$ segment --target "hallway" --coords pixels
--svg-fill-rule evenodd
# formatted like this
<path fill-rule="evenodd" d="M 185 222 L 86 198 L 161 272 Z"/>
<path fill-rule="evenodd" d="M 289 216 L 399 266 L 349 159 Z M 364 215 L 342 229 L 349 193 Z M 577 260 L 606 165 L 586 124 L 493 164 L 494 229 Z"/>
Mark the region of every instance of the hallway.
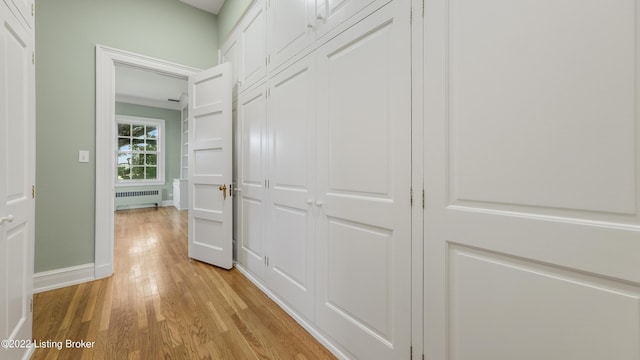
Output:
<path fill-rule="evenodd" d="M 334 359 L 332 355 L 280 308 L 236 270 L 226 271 L 187 258 L 187 211 L 179 212 L 171 207 L 116 211 L 115 220 L 115 275 L 105 279 L 41 293 L 35 295 L 33 336 L 37 344 L 45 347 L 36 350 L 33 359 L 252 359 Z M 67 341 L 91 343 L 91 348 L 67 349 Z"/>

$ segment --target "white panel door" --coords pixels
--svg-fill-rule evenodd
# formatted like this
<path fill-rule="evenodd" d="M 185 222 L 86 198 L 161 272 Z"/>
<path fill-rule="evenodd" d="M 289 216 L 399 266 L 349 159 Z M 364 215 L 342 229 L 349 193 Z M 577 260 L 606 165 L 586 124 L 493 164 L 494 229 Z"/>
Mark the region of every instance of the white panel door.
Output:
<path fill-rule="evenodd" d="M 314 171 L 316 167 L 315 154 L 315 81 L 314 56 L 308 56 L 269 79 L 268 107 L 270 148 L 269 165 L 269 189 L 267 215 L 269 226 L 268 284 L 278 295 L 298 312 L 310 320 L 314 319 L 315 237 L 314 214 L 315 186 Z"/>
<path fill-rule="evenodd" d="M 279 0 L 269 2 L 268 14 L 269 18 L 269 44 L 268 42 L 270 63 L 271 68 L 276 68 L 285 61 L 309 45 L 315 40 L 316 10 L 316 0 Z"/>
<path fill-rule="evenodd" d="M 536 0 L 427 0 L 425 12 L 425 65 L 424 168 L 426 189 L 424 321 L 426 358 L 435 360 L 640 359 L 640 197 L 638 177 L 640 162 L 638 106 L 638 3 L 633 0 L 569 0 L 545 4 Z"/>
<path fill-rule="evenodd" d="M 240 58 L 241 66 L 239 91 L 242 92 L 250 87 L 266 75 L 267 51 L 266 43 L 267 39 L 265 0 L 258 0 L 244 17 L 239 26 L 240 30 L 239 34 L 241 43 Z"/>
<path fill-rule="evenodd" d="M 225 63 L 189 77 L 189 99 L 191 107 L 189 121 L 189 257 L 217 266 L 228 269 L 232 268 L 232 212 L 232 156 L 231 63 Z"/>
<path fill-rule="evenodd" d="M 35 67 L 32 62 L 32 52 L 34 48 L 34 40 L 32 31 L 25 28 L 10 12 L 4 3 L 0 3 L 0 20 L 2 21 L 0 31 L 0 148 L 0 240 L 0 339 L 17 340 L 32 340 L 32 307 L 34 240 L 34 191 L 32 187 L 35 182 Z M 0 359 L 14 359 L 25 358 L 30 349 L 22 347 L 0 348 Z"/>
<path fill-rule="evenodd" d="M 410 55 L 410 35 L 408 1 L 394 1 L 318 49 L 317 101 L 318 127 L 318 194 L 315 204 L 318 212 L 317 287 L 316 320 L 319 327 L 357 359 L 408 359 L 410 355 L 411 308 L 410 299 L 411 294 L 410 181 L 411 176 Z"/>
<path fill-rule="evenodd" d="M 264 279 L 266 268 L 266 188 L 267 184 L 266 175 L 267 138 L 266 127 L 267 106 L 266 101 L 266 86 L 263 82 L 239 95 L 237 108 L 238 124 L 240 132 L 240 160 L 238 170 L 238 200 L 239 211 L 237 241 L 238 248 L 237 250 L 238 262 L 244 266 L 254 274 Z"/>

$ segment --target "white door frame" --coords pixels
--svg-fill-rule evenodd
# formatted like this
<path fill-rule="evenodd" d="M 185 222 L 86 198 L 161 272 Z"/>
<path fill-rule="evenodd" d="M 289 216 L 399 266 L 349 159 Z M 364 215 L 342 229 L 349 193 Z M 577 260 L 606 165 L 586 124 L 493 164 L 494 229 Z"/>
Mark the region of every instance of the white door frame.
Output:
<path fill-rule="evenodd" d="M 202 70 L 122 50 L 101 45 L 96 45 L 96 140 L 95 227 L 95 248 L 94 275 L 96 279 L 107 277 L 113 273 L 114 239 L 114 199 L 115 177 L 113 142 L 115 123 L 115 64 L 133 66 L 166 74 L 170 76 L 182 77 L 186 80 L 192 75 Z"/>

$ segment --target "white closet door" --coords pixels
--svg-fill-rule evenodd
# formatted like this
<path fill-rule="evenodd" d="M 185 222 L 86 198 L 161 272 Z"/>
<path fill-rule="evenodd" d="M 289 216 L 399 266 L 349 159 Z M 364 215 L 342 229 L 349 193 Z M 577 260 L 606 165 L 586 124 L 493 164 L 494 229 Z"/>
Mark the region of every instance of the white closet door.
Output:
<path fill-rule="evenodd" d="M 9 10 L 4 3 L 0 3 L 0 144 L 0 237 L 0 339 L 28 341 L 32 339 L 32 307 L 35 211 L 34 206 L 35 162 L 35 66 L 32 62 L 32 52 L 34 48 L 33 33 L 22 25 Z M 0 348 L 0 358 L 13 359 L 25 358 L 30 349 L 22 347 L 12 347 L 7 349 Z"/>
<path fill-rule="evenodd" d="M 410 35 L 408 1 L 394 1 L 318 49 L 318 194 L 315 205 L 319 214 L 317 226 L 318 239 L 316 320 L 319 327 L 357 359 L 408 359 L 410 355 L 411 240 L 410 235 L 411 118 L 410 113 Z"/>
<path fill-rule="evenodd" d="M 314 214 L 315 186 L 314 171 L 316 166 L 315 155 L 315 70 L 313 64 L 314 57 L 308 56 L 270 79 L 268 106 L 269 116 L 270 148 L 269 178 L 270 186 L 268 200 L 269 243 L 268 280 L 269 287 L 298 312 L 311 321 L 314 317 L 314 268 L 315 240 Z"/>
<path fill-rule="evenodd" d="M 238 125 L 240 132 L 241 157 L 238 170 L 238 193 L 239 211 L 237 240 L 238 244 L 238 261 L 254 274 L 264 280 L 266 268 L 266 177 L 267 136 L 266 129 L 266 83 L 260 83 L 255 87 L 240 94 L 237 107 Z"/>
<path fill-rule="evenodd" d="M 640 24 L 637 1 L 568 0 L 544 4 L 536 0 L 427 0 L 425 12 L 425 182 L 426 186 L 425 239 L 425 353 L 427 359 L 486 360 L 639 359 L 640 353 L 640 160 L 638 106 L 639 62 L 637 54 Z"/>
<path fill-rule="evenodd" d="M 268 14 L 269 18 L 269 48 L 270 64 L 272 68 L 276 68 L 285 61 L 312 43 L 315 39 L 316 13 L 316 0 L 279 0 L 269 2 Z"/>
<path fill-rule="evenodd" d="M 265 0 L 258 0 L 245 16 L 240 24 L 240 39 L 241 49 L 239 53 L 240 57 L 241 66 L 239 91 L 242 92 L 249 88 L 266 75 L 267 50 L 266 43 L 267 36 Z"/>

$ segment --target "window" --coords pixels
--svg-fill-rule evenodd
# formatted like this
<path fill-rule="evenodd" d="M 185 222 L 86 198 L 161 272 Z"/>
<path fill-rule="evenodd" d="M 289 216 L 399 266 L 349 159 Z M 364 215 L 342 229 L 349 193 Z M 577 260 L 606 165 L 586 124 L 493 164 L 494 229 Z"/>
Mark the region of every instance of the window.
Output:
<path fill-rule="evenodd" d="M 121 185 L 133 185 L 164 184 L 164 120 L 116 115 L 116 184 Z"/>

